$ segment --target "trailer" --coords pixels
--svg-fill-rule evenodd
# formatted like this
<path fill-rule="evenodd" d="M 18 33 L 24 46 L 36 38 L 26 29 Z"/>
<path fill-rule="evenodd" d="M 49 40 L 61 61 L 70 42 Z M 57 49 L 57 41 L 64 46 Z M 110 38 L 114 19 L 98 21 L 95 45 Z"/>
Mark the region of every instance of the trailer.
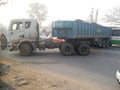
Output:
<path fill-rule="evenodd" d="M 61 39 L 65 39 L 66 43 L 65 45 L 61 45 L 61 49 L 62 53 L 66 55 L 66 53 L 68 49 L 65 48 L 73 49 L 80 55 L 88 55 L 90 51 L 89 47 L 98 46 L 96 47 L 103 48 L 108 48 L 110 46 L 111 34 L 112 29 L 109 27 L 103 26 L 95 23 L 91 23 L 80 20 L 76 20 L 74 21 L 57 21 L 53 22 L 52 26 L 53 28 L 52 35 Z M 70 55 L 72 51 L 72 50 L 67 54 Z"/>
<path fill-rule="evenodd" d="M 15 51 L 19 50 L 20 54 L 26 56 L 33 54 L 31 53 L 35 51 L 36 51 L 37 47 L 40 50 L 45 50 L 46 48 L 50 49 L 59 48 L 60 51 L 63 55 L 68 56 L 72 55 L 74 51 L 80 55 L 88 55 L 90 52 L 90 47 L 95 45 L 101 48 L 108 48 L 109 46 L 110 39 L 111 35 L 111 28 L 99 25 L 95 23 L 89 23 L 81 20 L 69 21 L 54 21 L 52 24 L 52 35 L 53 37 L 57 37 L 59 42 L 53 42 L 56 41 L 50 38 L 50 39 L 43 40 L 39 38 L 39 25 L 37 21 L 32 19 L 15 19 L 10 22 L 9 30 L 10 42 L 12 43 L 10 51 Z"/>

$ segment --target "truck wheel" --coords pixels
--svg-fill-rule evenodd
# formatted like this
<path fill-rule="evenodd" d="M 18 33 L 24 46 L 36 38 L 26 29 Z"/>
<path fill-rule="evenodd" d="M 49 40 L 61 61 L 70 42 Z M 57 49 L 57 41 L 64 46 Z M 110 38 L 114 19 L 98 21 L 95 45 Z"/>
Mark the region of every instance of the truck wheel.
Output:
<path fill-rule="evenodd" d="M 106 41 L 104 40 L 103 39 L 102 48 L 106 48 Z"/>
<path fill-rule="evenodd" d="M 108 48 L 110 45 L 108 40 L 106 40 L 105 43 L 105 48 Z"/>
<path fill-rule="evenodd" d="M 112 47 L 112 44 L 109 40 L 109 47 Z"/>
<path fill-rule="evenodd" d="M 68 56 L 72 55 L 73 51 L 73 45 L 68 43 L 66 43 L 62 45 L 61 48 L 61 53 L 66 56 Z"/>
<path fill-rule="evenodd" d="M 19 49 L 20 54 L 23 56 L 28 56 L 32 54 L 32 47 L 28 44 L 22 44 Z"/>
<path fill-rule="evenodd" d="M 103 44 L 103 40 L 101 39 L 99 39 L 98 42 L 98 47 L 101 48 Z"/>
<path fill-rule="evenodd" d="M 79 51 L 79 55 L 85 56 L 89 54 L 90 53 L 90 49 L 89 45 L 85 44 L 81 45 L 80 44 L 78 51 Z"/>

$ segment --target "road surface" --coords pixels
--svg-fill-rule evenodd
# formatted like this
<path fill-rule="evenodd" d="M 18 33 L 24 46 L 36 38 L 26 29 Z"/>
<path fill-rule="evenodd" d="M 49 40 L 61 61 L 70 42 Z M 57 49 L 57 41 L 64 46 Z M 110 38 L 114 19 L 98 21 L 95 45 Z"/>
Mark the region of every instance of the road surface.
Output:
<path fill-rule="evenodd" d="M 105 90 L 104 87 L 108 87 L 107 88 L 106 90 L 118 90 L 120 89 L 120 85 L 118 84 L 116 80 L 115 75 L 117 69 L 120 69 L 120 47 L 110 47 L 112 48 L 104 49 L 92 49 L 90 55 L 86 56 L 80 56 L 76 54 L 75 54 L 71 56 L 62 56 L 59 51 L 60 50 L 55 49 L 43 51 L 42 52 L 38 52 L 33 55 L 28 57 L 20 56 L 21 55 L 17 52 L 10 52 L 7 50 L 1 51 L 0 54 L 7 57 L 18 61 L 26 65 L 28 65 L 38 70 L 42 68 L 45 69 L 46 69 L 52 72 L 58 73 L 58 74 L 70 77 L 80 81 L 81 80 L 85 80 L 90 82 L 91 83 L 95 83 L 101 85 L 99 86 L 104 88 L 102 89 Z"/>

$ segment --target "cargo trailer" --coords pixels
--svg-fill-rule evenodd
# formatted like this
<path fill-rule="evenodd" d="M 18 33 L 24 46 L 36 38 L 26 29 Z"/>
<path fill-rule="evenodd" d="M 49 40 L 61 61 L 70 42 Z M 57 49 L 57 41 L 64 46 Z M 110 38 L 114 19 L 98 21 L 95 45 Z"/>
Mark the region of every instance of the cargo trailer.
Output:
<path fill-rule="evenodd" d="M 59 38 L 69 40 L 73 40 L 89 42 L 89 45 L 92 46 L 97 46 L 101 48 L 105 48 L 109 47 L 111 36 L 112 30 L 110 27 L 103 26 L 95 23 L 91 23 L 80 20 L 76 20 L 78 21 L 57 21 L 53 22 L 52 26 L 53 28 L 52 35 Z"/>

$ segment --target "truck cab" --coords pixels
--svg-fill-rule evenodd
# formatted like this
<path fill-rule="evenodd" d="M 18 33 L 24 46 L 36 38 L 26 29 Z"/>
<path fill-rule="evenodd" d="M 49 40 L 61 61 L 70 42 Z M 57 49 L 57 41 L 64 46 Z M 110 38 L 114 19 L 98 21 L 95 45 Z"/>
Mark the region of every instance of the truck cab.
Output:
<path fill-rule="evenodd" d="M 16 20 L 12 20 L 10 23 L 9 30 L 10 42 L 13 43 L 20 42 L 27 39 L 29 41 L 36 41 L 36 40 L 39 36 L 39 30 L 37 21 L 32 19 L 14 19 Z"/>
<path fill-rule="evenodd" d="M 15 20 L 11 20 L 9 27 L 9 38 L 12 45 L 11 46 L 10 52 L 11 51 L 15 51 L 21 48 L 22 50 L 22 51 L 19 52 L 23 52 L 23 50 L 25 50 L 27 49 L 25 48 L 29 48 L 31 52 L 35 50 L 35 46 L 37 46 L 37 45 L 36 43 L 39 38 L 39 25 L 37 21 L 32 19 L 13 19 Z M 26 53 L 26 55 L 31 54 L 29 53 L 24 51 L 24 53 Z"/>

